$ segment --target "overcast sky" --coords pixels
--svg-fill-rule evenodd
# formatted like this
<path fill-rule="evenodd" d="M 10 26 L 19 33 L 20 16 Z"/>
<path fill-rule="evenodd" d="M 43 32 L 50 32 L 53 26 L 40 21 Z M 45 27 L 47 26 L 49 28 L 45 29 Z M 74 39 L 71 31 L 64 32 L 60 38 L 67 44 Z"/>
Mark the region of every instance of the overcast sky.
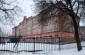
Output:
<path fill-rule="evenodd" d="M 23 18 L 23 16 L 28 16 L 26 17 L 34 16 L 33 10 L 34 10 L 33 6 L 34 8 L 34 4 L 33 0 L 17 0 L 18 6 L 22 9 L 22 13 L 20 17 L 19 19 L 18 17 L 18 22 L 20 22 Z"/>
<path fill-rule="evenodd" d="M 16 25 L 7 25 L 3 26 L 1 23 L 0 25 L 3 29 L 2 28 L 3 31 L 8 33 L 11 32 L 12 32 L 12 28 L 15 26 L 16 26 L 22 21 L 24 16 L 31 17 L 29 16 L 34 16 L 35 15 L 33 11 L 34 9 L 34 4 L 33 0 L 17 0 L 17 6 L 19 6 L 21 8 L 22 12 L 21 12 L 19 17 L 15 18 L 15 23 L 14 24 Z"/>

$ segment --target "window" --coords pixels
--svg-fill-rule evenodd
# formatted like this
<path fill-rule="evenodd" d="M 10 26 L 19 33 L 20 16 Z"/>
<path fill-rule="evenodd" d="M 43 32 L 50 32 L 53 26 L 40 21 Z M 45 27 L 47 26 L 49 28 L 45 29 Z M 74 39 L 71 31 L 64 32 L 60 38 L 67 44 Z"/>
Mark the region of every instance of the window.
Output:
<path fill-rule="evenodd" d="M 85 37 L 85 32 L 83 34 Z"/>
<path fill-rule="evenodd" d="M 58 22 L 54 22 L 56 23 L 54 24 L 56 29 L 58 29 Z"/>

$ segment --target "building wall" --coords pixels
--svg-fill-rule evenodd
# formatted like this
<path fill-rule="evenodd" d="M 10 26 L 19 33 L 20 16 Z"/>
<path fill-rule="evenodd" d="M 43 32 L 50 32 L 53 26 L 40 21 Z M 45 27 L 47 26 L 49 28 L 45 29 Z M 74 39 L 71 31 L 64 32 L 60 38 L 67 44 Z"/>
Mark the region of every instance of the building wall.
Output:
<path fill-rule="evenodd" d="M 56 21 L 52 20 L 48 22 L 47 25 L 44 26 L 44 27 L 42 28 L 42 26 L 38 23 L 38 16 L 35 16 L 35 17 L 29 17 L 28 19 L 27 17 L 24 17 L 23 21 L 16 27 L 16 36 L 20 36 L 20 35 L 24 37 L 45 36 L 46 35 L 46 36 L 50 36 L 51 35 L 55 36 L 55 35 L 58 35 L 64 37 L 66 36 L 66 34 L 69 34 L 69 36 L 73 36 L 74 34 L 72 34 L 73 33 L 73 29 L 72 29 L 73 27 L 72 28 L 71 27 L 69 27 L 69 31 L 67 33 L 65 31 L 63 31 L 63 29 L 64 29 L 69 26 L 66 26 L 62 29 L 62 31 L 59 30 L 60 27 L 58 26 L 61 25 L 59 24 L 59 19 L 56 20 Z M 13 28 L 13 35 L 15 35 L 15 27 Z M 61 32 L 63 32 L 62 34 Z M 52 32 L 54 32 L 52 33 Z M 49 33 L 51 33 L 49 34 Z M 57 22 L 56 22 L 57 21 Z M 68 23 L 68 22 L 67 22 Z M 55 33 L 54 33 L 55 32 Z M 57 33 L 56 32 L 57 32 Z M 56 34 L 55 33 L 56 33 Z M 40 35 L 39 35 L 40 34 Z"/>
<path fill-rule="evenodd" d="M 62 37 L 67 38 L 73 38 L 74 40 L 74 29 L 72 23 L 71 17 L 68 15 L 67 14 L 63 15 L 62 11 L 56 9 L 52 11 L 57 13 L 56 14 L 57 16 L 57 14 L 61 15 L 56 17 L 56 16 L 50 18 L 53 19 L 49 21 L 46 25 L 42 27 L 43 26 L 39 24 L 38 21 L 39 15 L 32 17 L 32 16 L 28 18 L 25 16 L 23 20 L 17 27 L 16 31 L 16 36 L 20 36 L 20 35 L 24 37 L 29 37 L 27 38 L 32 37 L 30 38 L 35 37 L 50 37 L 48 36 L 56 37 L 60 37 L 64 38 Z M 15 35 L 14 33 L 15 33 L 14 29 L 15 31 L 15 27 L 14 26 L 13 31 L 13 35 Z"/>
<path fill-rule="evenodd" d="M 80 29 L 80 33 L 82 37 L 81 36 L 82 40 L 85 40 L 85 26 L 81 26 Z"/>

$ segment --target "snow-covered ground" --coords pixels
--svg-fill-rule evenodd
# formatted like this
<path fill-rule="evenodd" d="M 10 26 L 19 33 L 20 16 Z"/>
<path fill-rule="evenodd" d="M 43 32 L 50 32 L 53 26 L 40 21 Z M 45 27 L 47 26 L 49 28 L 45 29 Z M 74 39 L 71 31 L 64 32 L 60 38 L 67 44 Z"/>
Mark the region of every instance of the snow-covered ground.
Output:
<path fill-rule="evenodd" d="M 35 46 L 35 50 L 41 50 L 43 51 L 33 52 L 25 52 L 20 50 L 26 50 L 30 51 L 34 50 L 34 44 L 32 43 L 19 43 L 18 46 L 17 44 L 15 48 L 13 48 L 15 44 L 13 43 L 0 44 L 0 50 L 5 50 L 18 51 L 22 51 L 17 53 L 6 51 L 0 51 L 0 55 L 85 55 L 85 42 L 81 42 L 81 44 L 83 47 L 83 49 L 82 50 L 78 52 L 77 49 L 76 43 L 69 44 L 61 45 L 60 46 L 60 51 L 59 49 L 59 45 L 51 44 L 42 44 L 36 43 Z"/>

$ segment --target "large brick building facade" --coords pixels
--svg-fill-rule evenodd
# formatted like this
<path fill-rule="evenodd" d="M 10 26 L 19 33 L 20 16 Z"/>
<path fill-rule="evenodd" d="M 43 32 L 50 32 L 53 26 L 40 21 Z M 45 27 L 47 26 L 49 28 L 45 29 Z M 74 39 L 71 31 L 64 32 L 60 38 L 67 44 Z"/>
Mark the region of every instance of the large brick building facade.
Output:
<path fill-rule="evenodd" d="M 13 36 L 19 37 L 17 36 L 21 36 L 26 38 L 30 38 L 37 37 L 35 38 L 40 37 L 51 37 L 49 36 L 54 37 L 60 37 L 61 39 L 66 38 L 68 41 L 69 39 L 69 38 L 74 40 L 74 30 L 72 21 L 71 17 L 67 14 L 64 14 L 61 10 L 57 9 L 54 9 L 53 12 L 53 14 L 60 15 L 58 16 L 54 16 L 50 18 L 54 18 L 47 23 L 47 24 L 42 27 L 43 26 L 38 23 L 38 18 L 40 18 L 40 14 L 37 15 L 33 17 L 32 16 L 28 18 L 25 16 L 24 17 L 23 21 L 19 23 L 19 25 L 13 28 L 13 34 L 12 32 Z"/>
<path fill-rule="evenodd" d="M 12 32 L 13 36 L 19 37 L 17 36 L 21 36 L 26 38 L 30 38 L 37 37 L 35 38 L 40 37 L 51 37 L 49 36 L 54 37 L 67 38 L 67 41 L 70 37 L 70 39 L 74 39 L 74 29 L 72 25 L 71 24 L 71 19 L 68 15 L 65 17 L 69 17 L 65 20 L 69 20 L 64 22 L 63 23 L 63 19 L 58 19 L 60 18 L 51 20 L 43 27 L 41 27 L 43 26 L 38 23 L 38 19 L 39 15 L 36 16 L 27 18 L 25 15 L 24 18 L 22 22 L 20 23 L 19 24 L 19 25 L 13 28 L 13 34 Z M 52 17 L 55 18 L 57 17 Z M 56 23 L 56 21 L 57 21 L 57 22 Z"/>

